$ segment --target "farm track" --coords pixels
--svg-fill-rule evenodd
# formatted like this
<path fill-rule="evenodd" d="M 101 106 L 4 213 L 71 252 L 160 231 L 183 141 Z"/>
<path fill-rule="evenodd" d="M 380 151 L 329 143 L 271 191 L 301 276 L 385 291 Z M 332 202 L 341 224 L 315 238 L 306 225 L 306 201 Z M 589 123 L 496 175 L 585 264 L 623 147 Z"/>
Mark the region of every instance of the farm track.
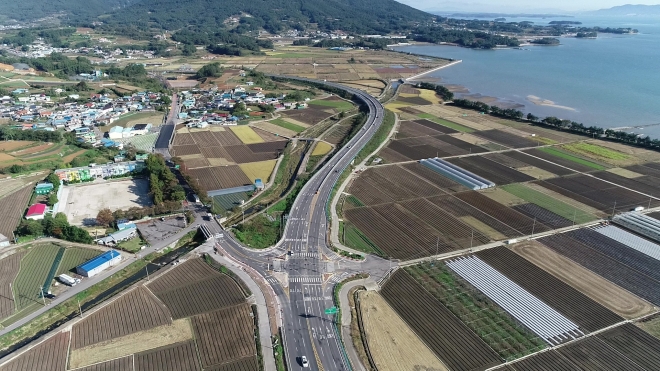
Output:
<path fill-rule="evenodd" d="M 404 320 L 438 357 L 445 364 L 452 370 L 458 371 L 479 370 L 484 370 L 502 363 L 498 355 L 441 303 L 419 285 L 415 280 L 402 270 L 397 270 L 381 290 L 382 295 Z"/>
<path fill-rule="evenodd" d="M 0 368 L 1 371 L 42 371 L 65 370 L 67 360 L 69 341 L 69 332 L 63 332 L 54 336 L 17 357 Z"/>
<path fill-rule="evenodd" d="M 622 318 L 577 290 L 513 252 L 504 247 L 497 247 L 492 249 L 484 250 L 474 254 L 492 267 L 496 269 L 523 288 L 565 316 L 586 331 L 592 332 L 622 322 Z"/>
<path fill-rule="evenodd" d="M 254 328 L 251 308 L 248 303 L 239 305 L 192 317 L 192 321 L 201 361 L 204 368 L 242 359 L 246 357 L 256 357 L 256 349 L 254 339 Z"/>
<path fill-rule="evenodd" d="M 146 289 L 139 287 L 120 297 L 108 305 L 93 313 L 74 325 L 72 329 L 72 349 L 79 349 L 89 345 L 153 328 L 159 326 L 171 324 L 171 315 L 167 308 L 154 297 Z"/>

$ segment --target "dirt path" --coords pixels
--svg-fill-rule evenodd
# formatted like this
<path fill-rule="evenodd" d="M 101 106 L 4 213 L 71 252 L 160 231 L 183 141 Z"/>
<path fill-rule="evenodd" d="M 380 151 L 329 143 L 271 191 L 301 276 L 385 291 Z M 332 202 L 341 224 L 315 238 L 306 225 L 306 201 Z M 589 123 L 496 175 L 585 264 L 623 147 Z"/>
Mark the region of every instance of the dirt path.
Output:
<path fill-rule="evenodd" d="M 396 371 L 405 370 L 428 371 L 449 371 L 442 363 L 416 335 L 376 291 L 366 291 L 360 294 L 360 304 L 363 321 L 370 350 L 379 371 Z"/>
<path fill-rule="evenodd" d="M 570 285 L 582 292 L 589 297 L 616 313 L 627 319 L 637 318 L 654 312 L 654 306 L 611 282 L 585 268 L 571 260 L 551 250 L 539 242 L 535 241 L 525 241 L 514 245 L 508 246 L 511 250 Z"/>

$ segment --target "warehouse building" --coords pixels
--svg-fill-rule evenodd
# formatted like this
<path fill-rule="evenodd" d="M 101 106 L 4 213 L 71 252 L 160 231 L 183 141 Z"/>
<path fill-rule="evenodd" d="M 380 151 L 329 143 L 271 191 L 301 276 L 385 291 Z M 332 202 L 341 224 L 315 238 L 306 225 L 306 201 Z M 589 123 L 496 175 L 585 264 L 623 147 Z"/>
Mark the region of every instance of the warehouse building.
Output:
<path fill-rule="evenodd" d="M 37 220 L 43 220 L 47 210 L 46 204 L 35 204 L 29 207 L 25 217 L 26 219 Z"/>
<path fill-rule="evenodd" d="M 76 268 L 77 273 L 85 277 L 91 277 L 114 265 L 119 263 L 121 260 L 121 254 L 115 250 L 110 250 L 84 263 Z"/>
<path fill-rule="evenodd" d="M 137 229 L 134 223 L 133 225 L 120 230 L 120 231 L 111 234 L 105 237 L 97 239 L 97 243 L 108 246 L 114 246 L 121 242 L 131 239 L 137 236 Z"/>

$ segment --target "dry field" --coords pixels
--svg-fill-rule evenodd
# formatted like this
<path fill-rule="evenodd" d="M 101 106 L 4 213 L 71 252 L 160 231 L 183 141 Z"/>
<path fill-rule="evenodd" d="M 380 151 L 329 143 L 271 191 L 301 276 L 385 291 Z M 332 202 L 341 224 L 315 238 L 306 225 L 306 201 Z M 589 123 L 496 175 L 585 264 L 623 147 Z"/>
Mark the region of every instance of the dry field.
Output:
<path fill-rule="evenodd" d="M 152 205 L 151 197 L 149 197 L 149 181 L 145 179 L 130 179 L 132 180 L 114 181 L 100 181 L 70 186 L 65 186 L 62 190 L 62 194 L 59 205 L 65 209 L 57 211 L 64 212 L 72 225 L 94 225 L 96 216 L 101 209 L 108 208 L 112 210 L 127 209 L 134 206 L 141 207 Z"/>
<path fill-rule="evenodd" d="M 79 349 L 98 343 L 157 327 L 171 324 L 171 315 L 165 306 L 161 303 L 145 288 L 140 287 L 133 290 L 99 310 L 87 316 L 81 321 L 74 325 L 72 331 L 72 349 Z"/>
<path fill-rule="evenodd" d="M 28 185 L 0 199 L 0 210 L 2 210 L 3 217 L 0 220 L 0 233 L 7 237 L 11 238 L 12 234 L 19 224 L 28 205 L 27 204 L 33 192 L 33 187 Z"/>
<path fill-rule="evenodd" d="M 13 314 L 16 306 L 13 295 L 12 288 L 12 284 L 18 274 L 21 260 L 26 254 L 26 252 L 17 252 L 9 256 L 0 260 L 0 319 L 7 318 Z"/>
<path fill-rule="evenodd" d="M 609 309 L 627 319 L 633 319 L 655 312 L 654 306 L 598 275 L 579 265 L 573 261 L 553 251 L 536 241 L 525 241 L 509 247 L 514 252 L 570 285 L 576 288 L 592 299 L 603 305 Z"/>
<path fill-rule="evenodd" d="M 188 341 L 193 339 L 193 334 L 189 319 L 180 319 L 172 322 L 172 325 L 165 325 L 156 327 L 146 330 L 100 342 L 92 345 L 77 349 L 72 349 L 69 360 L 69 364 L 70 368 L 77 368 L 109 360 L 127 356 L 137 353 L 181 342 Z"/>
<path fill-rule="evenodd" d="M 274 169 L 277 160 L 269 160 L 265 161 L 240 164 L 239 167 L 251 181 L 253 184 L 256 179 L 261 179 L 265 184 L 270 177 Z"/>
<path fill-rule="evenodd" d="M 67 352 L 69 344 L 69 332 L 61 332 L 13 359 L 9 362 L 1 366 L 0 370 L 5 371 L 42 371 L 65 370 L 67 362 Z"/>
<path fill-rule="evenodd" d="M 0 142 L 0 152 L 11 152 L 20 148 L 26 148 L 30 146 L 36 142 L 26 141 L 3 141 L 5 142 Z"/>
<path fill-rule="evenodd" d="M 429 349 L 377 292 L 367 291 L 359 293 L 360 306 L 362 321 L 366 335 L 370 352 L 379 371 L 420 370 L 446 371 L 447 369 L 444 365 Z"/>
<path fill-rule="evenodd" d="M 135 354 L 134 359 L 134 363 L 135 371 L 201 371 L 196 351 L 194 341 L 188 341 L 190 342 L 180 343 L 145 352 Z"/>

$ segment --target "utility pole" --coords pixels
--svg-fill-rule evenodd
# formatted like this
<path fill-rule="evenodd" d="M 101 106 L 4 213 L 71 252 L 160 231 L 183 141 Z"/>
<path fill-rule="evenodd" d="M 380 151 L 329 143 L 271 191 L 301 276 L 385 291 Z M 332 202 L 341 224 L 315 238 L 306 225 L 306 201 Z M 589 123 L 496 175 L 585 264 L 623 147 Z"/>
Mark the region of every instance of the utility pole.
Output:
<path fill-rule="evenodd" d="M 471 252 L 473 245 L 474 229 L 471 229 L 471 235 L 470 248 L 470 252 Z"/>
<path fill-rule="evenodd" d="M 81 308 L 80 301 L 77 299 L 79 310 L 81 318 L 83 318 L 83 313 Z"/>
<path fill-rule="evenodd" d="M 578 209 L 574 210 L 573 225 L 575 225 L 575 223 L 577 210 Z"/>
<path fill-rule="evenodd" d="M 535 225 L 536 221 L 536 217 L 534 217 L 533 225 L 531 235 L 532 238 L 534 234 Z"/>
<path fill-rule="evenodd" d="M 440 254 L 439 253 L 439 236 L 437 237 L 436 248 L 436 255 Z"/>
<path fill-rule="evenodd" d="M 649 203 L 647 209 L 650 209 L 651 207 L 651 203 L 652 199 L 650 196 L 649 201 Z"/>
<path fill-rule="evenodd" d="M 150 281 L 149 273 L 148 272 L 148 266 L 149 265 L 145 266 L 145 271 L 147 276 L 147 280 Z"/>
<path fill-rule="evenodd" d="M 616 202 L 617 204 L 616 200 L 615 200 L 613 208 L 612 217 L 614 216 L 616 208 Z"/>
<path fill-rule="evenodd" d="M 40 292 L 41 292 L 41 296 L 43 301 L 43 305 L 46 306 L 45 297 L 43 290 L 43 287 L 39 286 Z"/>

